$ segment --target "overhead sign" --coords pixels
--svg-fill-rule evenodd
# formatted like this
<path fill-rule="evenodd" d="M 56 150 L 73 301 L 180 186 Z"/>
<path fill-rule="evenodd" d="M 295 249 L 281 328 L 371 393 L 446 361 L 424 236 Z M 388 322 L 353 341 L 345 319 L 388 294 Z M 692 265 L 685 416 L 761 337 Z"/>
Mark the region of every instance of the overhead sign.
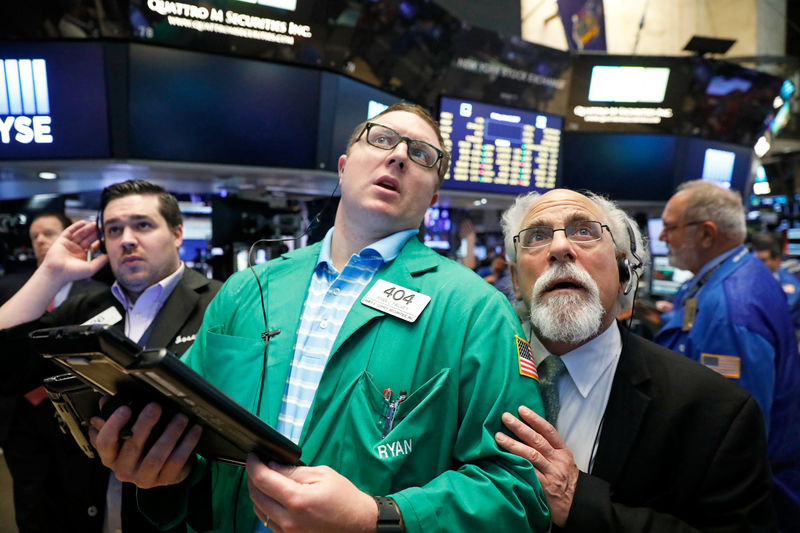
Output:
<path fill-rule="evenodd" d="M 155 37 L 155 29 L 168 27 L 187 30 L 202 34 L 206 33 L 291 46 L 296 44 L 297 39 L 310 39 L 313 35 L 310 26 L 295 20 L 285 20 L 252 12 L 247 13 L 232 9 L 206 7 L 205 2 L 178 2 L 166 0 L 147 0 L 146 7 L 150 14 L 142 18 L 149 21 L 156 14 L 164 18 L 158 23 L 135 30 L 138 35 L 150 38 Z M 255 4 L 292 11 L 296 9 L 296 1 L 280 1 L 254 0 L 241 3 Z"/>
<path fill-rule="evenodd" d="M 6 43 L 0 47 L 0 159 L 92 158 L 109 156 L 109 131 L 102 47 L 96 43 Z"/>
<path fill-rule="evenodd" d="M 44 59 L 0 59 L 0 95 L 0 142 L 7 144 L 14 142 L 25 144 L 32 143 L 52 143 L 50 108 L 47 82 L 46 63 Z"/>

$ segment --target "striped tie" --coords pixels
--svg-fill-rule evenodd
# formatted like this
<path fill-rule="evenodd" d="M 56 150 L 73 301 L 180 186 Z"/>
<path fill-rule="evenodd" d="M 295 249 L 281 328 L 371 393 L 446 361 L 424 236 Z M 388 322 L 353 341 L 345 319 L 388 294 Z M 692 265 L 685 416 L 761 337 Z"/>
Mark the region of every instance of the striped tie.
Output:
<path fill-rule="evenodd" d="M 550 355 L 542 361 L 538 368 L 538 373 L 540 381 L 540 387 L 545 410 L 546 419 L 555 427 L 556 426 L 559 410 L 559 396 L 557 384 L 559 376 L 566 371 L 566 367 L 560 356 L 554 355 Z"/>

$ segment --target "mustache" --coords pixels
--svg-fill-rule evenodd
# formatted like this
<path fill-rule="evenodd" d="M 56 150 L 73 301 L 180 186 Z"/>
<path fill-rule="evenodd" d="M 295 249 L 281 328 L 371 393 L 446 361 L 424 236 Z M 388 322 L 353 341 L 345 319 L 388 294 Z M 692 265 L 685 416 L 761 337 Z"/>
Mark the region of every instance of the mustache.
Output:
<path fill-rule="evenodd" d="M 573 263 L 554 263 L 545 273 L 536 280 L 532 292 L 532 303 L 539 302 L 549 286 L 557 280 L 567 278 L 572 280 L 583 287 L 591 296 L 599 296 L 599 290 L 595 281 L 585 270 L 578 267 Z"/>

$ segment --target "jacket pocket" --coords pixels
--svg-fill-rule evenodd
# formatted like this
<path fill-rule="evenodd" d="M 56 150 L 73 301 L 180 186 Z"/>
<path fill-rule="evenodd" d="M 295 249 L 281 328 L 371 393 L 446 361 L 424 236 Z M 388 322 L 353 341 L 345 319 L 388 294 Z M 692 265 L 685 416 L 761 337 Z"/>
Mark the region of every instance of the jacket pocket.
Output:
<path fill-rule="evenodd" d="M 210 328 L 206 333 L 205 368 L 205 378 L 241 405 L 252 410 L 252 404 L 261 381 L 253 378 L 261 374 L 264 354 L 264 342 L 259 339 L 246 338 L 223 334 L 219 333 L 219 328 Z"/>
<path fill-rule="evenodd" d="M 390 403 L 384 398 L 383 391 L 376 386 L 369 372 L 362 373 L 352 389 L 347 408 L 346 431 L 342 438 L 348 445 L 341 447 L 341 467 L 351 471 L 357 479 L 352 480 L 360 487 L 368 488 L 378 494 L 391 493 L 403 487 L 422 484 L 450 466 L 458 424 L 458 416 L 447 416 L 457 410 L 457 388 L 449 369 L 443 369 L 411 392 L 403 402 L 399 403 L 390 425 Z M 395 391 L 393 401 L 399 394 Z M 353 465 L 358 465 L 354 472 Z"/>

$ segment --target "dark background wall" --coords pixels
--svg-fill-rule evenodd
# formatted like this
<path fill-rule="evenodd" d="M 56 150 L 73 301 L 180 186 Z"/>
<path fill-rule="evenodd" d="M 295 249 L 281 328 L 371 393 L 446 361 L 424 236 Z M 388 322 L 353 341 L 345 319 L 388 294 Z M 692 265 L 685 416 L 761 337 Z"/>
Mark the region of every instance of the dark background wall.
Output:
<path fill-rule="evenodd" d="M 492 30 L 505 35 L 513 35 L 520 36 L 521 30 L 521 6 L 519 0 L 436 0 L 436 3 L 461 19 L 473 25 Z"/>

